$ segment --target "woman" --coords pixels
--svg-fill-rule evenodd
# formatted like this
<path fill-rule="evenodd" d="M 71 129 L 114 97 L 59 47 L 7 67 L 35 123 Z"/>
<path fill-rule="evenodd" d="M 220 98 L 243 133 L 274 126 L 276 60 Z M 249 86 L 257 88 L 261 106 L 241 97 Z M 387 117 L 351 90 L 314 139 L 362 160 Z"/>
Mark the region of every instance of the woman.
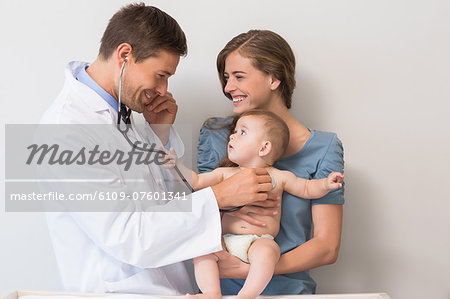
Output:
<path fill-rule="evenodd" d="M 285 156 L 274 167 L 290 171 L 303 178 L 310 179 L 324 178 L 332 171 L 343 172 L 344 165 L 342 145 L 336 134 L 314 130 L 310 130 L 294 118 L 289 111 L 295 86 L 295 58 L 289 44 L 280 36 L 274 32 L 263 30 L 251 30 L 232 39 L 219 54 L 217 60 L 217 67 L 224 94 L 233 102 L 233 111 L 238 114 L 254 109 L 270 110 L 280 116 L 287 123 L 291 135 Z M 314 294 L 316 285 L 307 270 L 336 262 L 340 245 L 344 196 L 343 187 L 330 193 L 321 199 L 307 200 L 295 197 L 288 193 L 284 193 L 282 201 L 282 212 L 280 232 L 275 239 L 281 250 L 281 257 L 275 269 L 274 276 L 262 295 L 289 294 Z M 229 132 L 233 124 L 233 118 L 214 118 L 207 121 L 201 130 L 198 148 L 198 167 L 200 172 L 211 171 L 225 155 Z M 221 252 L 219 262 L 221 277 L 231 279 L 222 279 L 221 284 L 223 295 L 237 294 L 243 284 L 248 271 L 248 265 L 225 252 Z M 252 213 L 267 213 L 271 211 L 255 206 L 246 206 L 234 214 L 254 224 L 263 225 L 250 217 Z"/>

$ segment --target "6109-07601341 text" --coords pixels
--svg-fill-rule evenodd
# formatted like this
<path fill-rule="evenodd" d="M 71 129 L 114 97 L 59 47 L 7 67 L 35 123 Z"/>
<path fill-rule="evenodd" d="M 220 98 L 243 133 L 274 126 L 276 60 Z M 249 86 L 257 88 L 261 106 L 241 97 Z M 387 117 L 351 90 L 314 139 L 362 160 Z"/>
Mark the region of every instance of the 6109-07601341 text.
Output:
<path fill-rule="evenodd" d="M 172 192 L 168 191 L 164 192 L 144 192 L 146 191 L 126 193 L 128 192 L 100 191 L 96 191 L 92 193 L 71 193 L 67 194 L 59 192 L 52 191 L 40 193 L 36 192 L 24 193 L 10 193 L 10 201 L 97 201 L 95 200 L 104 201 L 120 201 L 124 200 L 143 201 L 158 201 L 187 200 L 187 196 L 185 192 Z"/>

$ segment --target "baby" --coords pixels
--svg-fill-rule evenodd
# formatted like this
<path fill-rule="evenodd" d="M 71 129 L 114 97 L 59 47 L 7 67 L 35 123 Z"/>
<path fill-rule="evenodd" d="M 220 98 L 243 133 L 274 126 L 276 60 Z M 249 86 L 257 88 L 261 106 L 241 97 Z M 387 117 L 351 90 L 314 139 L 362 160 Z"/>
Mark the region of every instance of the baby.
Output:
<path fill-rule="evenodd" d="M 342 186 L 343 174 L 336 172 L 331 173 L 327 178 L 316 180 L 309 180 L 298 178 L 291 172 L 279 170 L 273 167 L 274 163 L 282 158 L 289 142 L 289 131 L 287 126 L 281 118 L 271 112 L 259 110 L 254 110 L 242 114 L 237 122 L 235 130 L 231 136 L 228 145 L 228 159 L 238 165 L 237 167 L 220 167 L 211 172 L 198 174 L 186 168 L 177 158 L 172 148 L 166 157 L 167 163 L 163 165 L 167 168 L 173 168 L 175 164 L 186 177 L 191 177 L 190 181 L 195 191 L 221 182 L 244 168 L 266 168 L 271 177 L 274 188 L 271 192 L 281 196 L 283 190 L 296 196 L 307 199 L 321 198 L 330 191 Z M 280 225 L 281 206 L 275 209 L 278 213 L 272 216 L 253 216 L 267 225 L 263 227 L 254 225 L 225 213 L 222 218 L 222 227 L 223 239 L 227 251 L 250 265 L 250 269 L 243 287 L 238 294 L 237 298 L 255 298 L 260 295 L 273 276 L 274 268 L 280 257 L 280 250 L 274 238 L 278 233 Z M 195 296 L 200 297 L 221 298 L 217 255 L 209 254 L 194 259 L 195 277 L 202 294 Z"/>

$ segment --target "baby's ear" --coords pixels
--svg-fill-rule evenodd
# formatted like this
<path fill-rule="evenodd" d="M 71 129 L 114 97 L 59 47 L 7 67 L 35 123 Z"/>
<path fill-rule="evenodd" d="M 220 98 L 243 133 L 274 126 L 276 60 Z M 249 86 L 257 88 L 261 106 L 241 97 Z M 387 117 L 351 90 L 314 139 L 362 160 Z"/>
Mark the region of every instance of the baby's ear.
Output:
<path fill-rule="evenodd" d="M 264 157 L 270 154 L 270 153 L 272 149 L 272 143 L 269 141 L 263 141 L 261 147 L 259 151 L 259 155 L 260 157 Z"/>

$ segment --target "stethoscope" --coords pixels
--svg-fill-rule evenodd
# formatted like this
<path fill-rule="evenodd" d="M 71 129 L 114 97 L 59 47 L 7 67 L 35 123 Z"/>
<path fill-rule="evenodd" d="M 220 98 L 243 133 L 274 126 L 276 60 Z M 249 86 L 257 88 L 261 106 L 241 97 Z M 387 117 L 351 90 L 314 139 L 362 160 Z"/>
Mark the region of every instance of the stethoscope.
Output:
<path fill-rule="evenodd" d="M 157 144 L 151 144 L 150 148 L 139 146 L 131 141 L 127 134 L 130 127 L 130 123 L 131 109 L 128 109 L 126 114 L 125 125 L 125 130 L 120 125 L 122 117 L 121 112 L 121 104 L 122 82 L 122 78 L 125 64 L 128 59 L 128 55 L 124 61 L 121 67 L 119 81 L 118 107 L 118 114 L 117 127 L 119 131 L 124 137 L 129 144 L 135 149 L 145 152 L 150 152 L 157 153 L 161 155 L 168 155 L 163 151 L 159 150 L 155 150 Z M 174 169 L 180 178 L 184 183 L 189 190 L 193 193 L 196 192 L 175 164 Z M 244 206 L 235 207 L 230 209 L 219 209 L 219 211 L 224 213 L 233 212 L 239 210 Z"/>

